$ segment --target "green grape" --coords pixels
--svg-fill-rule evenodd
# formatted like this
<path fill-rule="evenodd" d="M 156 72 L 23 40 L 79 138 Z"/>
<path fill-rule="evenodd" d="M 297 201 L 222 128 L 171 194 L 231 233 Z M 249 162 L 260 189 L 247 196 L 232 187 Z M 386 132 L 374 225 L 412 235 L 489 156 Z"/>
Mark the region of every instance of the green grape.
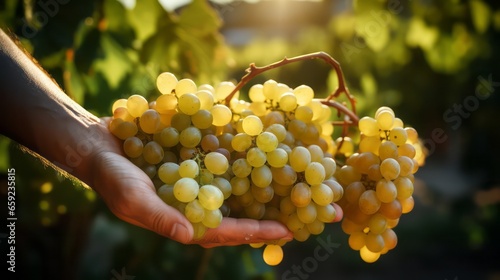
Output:
<path fill-rule="evenodd" d="M 376 182 L 382 179 L 382 176 L 380 170 L 380 165 L 378 164 L 374 164 L 370 166 L 367 172 L 368 178 L 369 179 Z"/>
<path fill-rule="evenodd" d="M 273 177 L 272 173 L 270 169 L 267 165 L 263 165 L 263 166 L 253 168 L 251 175 L 252 182 L 257 186 L 263 188 L 264 188 L 270 185 L 272 181 Z"/>
<path fill-rule="evenodd" d="M 310 233 L 314 235 L 318 235 L 322 233 L 324 231 L 325 225 L 324 223 L 316 219 L 312 223 L 306 224 L 306 227 Z"/>
<path fill-rule="evenodd" d="M 356 223 L 349 219 L 350 218 L 345 217 L 342 221 L 341 223 L 341 227 L 344 233 L 351 235 L 357 232 L 363 232 L 365 225 Z"/>
<path fill-rule="evenodd" d="M 255 200 L 253 196 L 250 191 L 248 191 L 243 194 L 239 196 L 236 196 L 236 198 L 241 207 L 246 207 L 251 206 L 254 201 Z"/>
<path fill-rule="evenodd" d="M 156 100 L 156 111 L 161 114 L 168 114 L 175 111 L 177 107 L 178 103 L 177 97 L 175 95 L 171 94 L 166 94 L 159 96 Z"/>
<path fill-rule="evenodd" d="M 366 189 L 362 182 L 358 181 L 356 181 L 351 183 L 346 187 L 344 196 L 346 200 L 350 203 L 354 203 L 358 202 L 360 197 L 366 190 Z"/>
<path fill-rule="evenodd" d="M 375 119 L 376 119 L 378 127 L 383 131 L 388 131 L 392 128 L 394 121 L 394 113 L 388 110 L 381 110 L 377 115 Z"/>
<path fill-rule="evenodd" d="M 321 162 L 324 157 L 324 153 L 322 149 L 318 145 L 314 144 L 307 146 L 307 148 L 309 151 L 311 155 L 311 161 L 314 162 Z"/>
<path fill-rule="evenodd" d="M 141 128 L 144 132 L 149 134 L 153 134 L 157 132 L 160 126 L 160 116 L 157 111 L 152 109 L 147 109 L 141 116 L 139 120 L 139 123 Z"/>
<path fill-rule="evenodd" d="M 306 125 L 306 129 L 304 133 L 299 137 L 301 141 L 308 145 L 314 144 L 318 141 L 320 134 L 319 130 L 318 129 L 314 123 L 309 123 L 307 124 Z"/>
<path fill-rule="evenodd" d="M 223 81 L 225 82 L 221 82 L 216 88 L 215 86 L 215 98 L 218 100 L 223 100 L 235 89 L 235 85 L 231 82 L 227 81 Z"/>
<path fill-rule="evenodd" d="M 202 136 L 201 132 L 198 128 L 191 126 L 185 129 L 180 133 L 179 140 L 182 146 L 189 148 L 194 148 L 199 144 L 200 144 Z"/>
<path fill-rule="evenodd" d="M 149 109 L 149 105 L 147 101 L 143 96 L 139 95 L 131 95 L 127 100 L 127 108 L 129 113 L 134 117 L 140 117 L 145 111 Z"/>
<path fill-rule="evenodd" d="M 267 104 L 268 103 L 262 102 L 252 102 L 249 106 L 249 110 L 250 110 L 257 116 L 261 117 L 268 113 Z"/>
<path fill-rule="evenodd" d="M 155 165 L 148 165 L 141 167 L 141 168 L 145 174 L 149 176 L 148 177 L 152 179 L 156 176 L 157 170 Z"/>
<path fill-rule="evenodd" d="M 307 126 L 304 122 L 297 119 L 294 119 L 290 121 L 288 125 L 288 130 L 293 136 L 293 137 L 298 139 L 306 132 Z"/>
<path fill-rule="evenodd" d="M 146 161 L 147 162 L 154 165 L 160 163 L 163 159 L 164 155 L 164 151 L 163 149 L 159 144 L 154 141 L 150 141 L 144 146 L 143 151 L 143 156 Z"/>
<path fill-rule="evenodd" d="M 378 154 L 381 161 L 382 159 L 382 161 L 388 158 L 392 158 L 394 159 L 398 157 L 398 148 L 396 144 L 391 141 L 385 141 L 380 144 Z"/>
<path fill-rule="evenodd" d="M 278 84 L 276 81 L 272 80 L 267 80 L 263 85 L 263 94 L 267 100 L 277 100 L 279 96 L 278 95 L 279 91 L 278 88 Z"/>
<path fill-rule="evenodd" d="M 402 214 L 402 208 L 401 204 L 399 200 L 395 200 L 389 203 L 382 203 L 378 212 L 388 219 L 398 219 Z"/>
<path fill-rule="evenodd" d="M 221 177 L 217 177 L 213 179 L 212 184 L 218 188 L 220 189 L 223 194 L 224 198 L 225 199 L 229 198 L 232 192 L 232 188 L 231 183 L 226 179 Z"/>
<path fill-rule="evenodd" d="M 157 193 L 158 195 L 166 204 L 173 205 L 177 200 L 174 195 L 173 190 L 173 185 L 165 184 L 158 188 Z"/>
<path fill-rule="evenodd" d="M 380 164 L 380 157 L 370 152 L 364 152 L 360 154 L 359 154 L 356 161 L 353 165 L 360 173 L 364 174 L 368 174 L 368 171 L 371 166 L 375 164 Z"/>
<path fill-rule="evenodd" d="M 304 207 L 308 205 L 311 201 L 311 197 L 312 195 L 310 187 L 306 183 L 300 182 L 296 184 L 295 184 L 291 192 L 290 197 L 293 203 L 298 207 Z"/>
<path fill-rule="evenodd" d="M 401 127 L 395 127 L 397 128 L 393 128 L 390 132 L 390 141 L 394 143 L 399 146 L 405 144 L 408 138 L 406 131 L 406 130 Z"/>
<path fill-rule="evenodd" d="M 213 121 L 212 124 L 216 126 L 223 126 L 227 124 L 231 121 L 232 117 L 232 113 L 230 109 L 224 105 L 220 104 L 217 104 L 212 107 L 210 111 L 213 117 Z"/>
<path fill-rule="evenodd" d="M 229 166 L 229 164 L 228 160 L 223 154 L 216 152 L 210 152 L 205 156 L 204 163 L 207 169 L 212 173 L 216 175 L 220 175 L 224 174 L 227 170 Z"/>
<path fill-rule="evenodd" d="M 294 95 L 297 97 L 297 104 L 303 106 L 304 106 L 310 103 L 314 97 L 314 92 L 312 88 L 306 85 L 300 85 L 293 90 Z"/>
<path fill-rule="evenodd" d="M 204 185 L 206 184 L 210 184 L 212 183 L 214 179 L 214 175 L 208 170 L 204 168 L 200 170 L 199 180 L 200 184 Z"/>
<path fill-rule="evenodd" d="M 307 106 L 298 106 L 295 111 L 295 119 L 302 121 L 304 123 L 308 123 L 312 121 L 313 116 L 313 112 L 311 108 Z"/>
<path fill-rule="evenodd" d="M 237 196 L 242 195 L 248 191 L 250 187 L 250 180 L 246 177 L 241 178 L 237 177 L 233 177 L 230 181 L 232 189 L 232 194 Z"/>
<path fill-rule="evenodd" d="M 381 202 L 385 203 L 389 203 L 396 199 L 398 193 L 395 185 L 392 181 L 384 179 L 381 180 L 376 183 L 376 193 L 377 197 Z"/>
<path fill-rule="evenodd" d="M 204 208 L 198 199 L 195 199 L 186 204 L 185 211 L 184 213 L 187 219 L 192 223 L 198 223 L 202 222 L 205 216 L 205 210 Z"/>
<path fill-rule="evenodd" d="M 321 123 L 321 135 L 325 136 L 329 138 L 331 137 L 331 136 L 334 132 L 334 125 L 330 122 L 325 122 Z"/>
<path fill-rule="evenodd" d="M 346 157 L 350 157 L 354 152 L 354 144 L 351 138 L 349 137 L 340 137 L 336 139 L 336 143 L 338 147 L 342 142 L 342 145 L 338 150 L 337 152 L 345 156 Z"/>
<path fill-rule="evenodd" d="M 113 112 L 113 113 L 119 108 L 127 108 L 127 99 L 121 98 L 123 99 L 118 99 L 114 102 L 113 103 L 111 112 Z"/>
<path fill-rule="evenodd" d="M 281 199 L 279 209 L 280 207 L 280 211 L 284 214 L 289 215 L 296 212 L 297 207 L 295 205 L 291 200 L 290 196 L 286 196 Z"/>
<path fill-rule="evenodd" d="M 336 211 L 333 205 L 331 204 L 329 204 L 324 206 L 318 205 L 316 205 L 317 211 L 317 219 L 322 222 L 326 223 L 330 223 L 335 220 L 336 215 Z"/>
<path fill-rule="evenodd" d="M 282 261 L 283 257 L 283 251 L 280 245 L 267 244 L 263 252 L 263 258 L 266 264 L 273 266 L 277 265 Z"/>
<path fill-rule="evenodd" d="M 370 215 L 376 213 L 379 209 L 381 205 L 381 201 L 377 198 L 376 192 L 373 190 L 366 190 L 361 194 L 358 202 L 359 206 L 359 210 L 363 213 L 367 215 Z"/>
<path fill-rule="evenodd" d="M 363 246 L 360 250 L 360 256 L 362 259 L 364 261 L 368 263 L 372 263 L 378 260 L 380 256 L 380 253 L 376 253 L 372 252 L 365 246 Z"/>
<path fill-rule="evenodd" d="M 197 91 L 197 87 L 194 81 L 186 78 L 187 79 L 182 79 L 178 81 L 175 87 L 175 93 L 178 98 L 179 98 L 183 95 L 189 93 L 196 93 Z"/>
<path fill-rule="evenodd" d="M 293 93 L 289 92 L 286 92 L 282 94 L 279 99 L 279 108 L 286 112 L 289 112 L 293 110 L 297 107 L 297 99 L 295 95 Z"/>
<path fill-rule="evenodd" d="M 401 156 L 396 159 L 400 167 L 400 171 L 399 176 L 408 176 L 412 174 L 413 174 L 414 164 L 412 159 L 406 156 Z"/>
<path fill-rule="evenodd" d="M 253 167 L 260 167 L 264 165 L 266 163 L 267 159 L 266 153 L 257 147 L 252 147 L 254 148 L 250 148 L 247 152 L 246 158 L 249 164 Z"/>
<path fill-rule="evenodd" d="M 191 120 L 194 126 L 200 129 L 207 129 L 211 127 L 213 122 L 213 117 L 209 110 L 201 109 L 191 116 Z"/>
<path fill-rule="evenodd" d="M 123 140 L 136 135 L 138 131 L 136 124 L 132 122 L 124 121 L 123 120 L 118 118 L 119 119 L 114 119 L 110 122 L 109 129 L 111 133 L 120 139 Z"/>
<path fill-rule="evenodd" d="M 381 234 L 384 241 L 385 247 L 387 250 L 391 250 L 395 248 L 397 244 L 397 236 L 395 232 L 393 230 L 388 228 Z"/>
<path fill-rule="evenodd" d="M 198 195 L 199 190 L 199 186 L 198 184 L 194 179 L 190 178 L 182 178 L 178 180 L 177 180 L 174 185 L 174 194 L 177 200 L 187 203 L 193 201 Z"/>
<path fill-rule="evenodd" d="M 337 202 L 338 201 L 342 198 L 344 194 L 344 190 L 342 186 L 336 181 L 332 179 L 331 179 L 323 181 L 325 182 L 322 183 L 326 185 L 332 190 L 333 198 L 333 202 Z"/>
<path fill-rule="evenodd" d="M 247 134 L 251 136 L 255 136 L 260 134 L 262 132 L 263 128 L 263 124 L 260 118 L 254 115 L 249 115 L 243 119 L 242 126 L 243 131 Z"/>
<path fill-rule="evenodd" d="M 238 133 L 232 138 L 231 145 L 234 150 L 238 152 L 243 152 L 250 148 L 252 145 L 252 137 L 249 135 L 245 133 Z"/>
<path fill-rule="evenodd" d="M 399 164 L 395 159 L 391 158 L 386 158 L 388 159 L 383 160 L 380 165 L 380 171 L 382 176 L 387 180 L 393 180 L 397 178 L 399 176 L 400 172 L 400 168 Z"/>
<path fill-rule="evenodd" d="M 264 102 L 266 98 L 263 93 L 263 85 L 261 84 L 254 84 L 250 89 L 248 94 L 251 101 L 254 102 Z"/>
<path fill-rule="evenodd" d="M 178 171 L 180 176 L 183 177 L 196 178 L 199 174 L 199 168 L 198 163 L 194 160 L 189 159 L 180 163 Z"/>
<path fill-rule="evenodd" d="M 405 199 L 401 200 L 400 200 L 402 211 L 403 214 L 410 213 L 414 206 L 414 200 L 412 196 L 409 197 Z"/>
<path fill-rule="evenodd" d="M 204 89 L 200 89 L 195 93 L 198 98 L 200 101 L 200 110 L 209 110 L 213 107 L 214 103 L 214 98 L 213 93 L 208 90 Z"/>
<path fill-rule="evenodd" d="M 213 210 L 217 209 L 221 207 L 224 201 L 224 195 L 220 189 L 213 185 L 204 185 L 199 189 L 198 198 L 198 199 L 201 205 L 205 208 L 209 210 Z"/>
<path fill-rule="evenodd" d="M 354 250 L 358 251 L 363 247 L 365 246 L 365 239 L 366 235 L 364 232 L 360 231 L 357 231 L 350 234 L 348 241 L 349 247 Z"/>
<path fill-rule="evenodd" d="M 179 97 L 178 102 L 178 107 L 181 112 L 187 115 L 193 115 L 198 112 L 201 106 L 201 104 L 199 98 L 193 93 L 186 93 Z"/>
<path fill-rule="evenodd" d="M 288 161 L 288 154 L 284 149 L 280 148 L 276 148 L 276 149 L 266 153 L 267 162 L 268 162 L 270 166 L 278 168 L 282 167 L 286 165 Z"/>
<path fill-rule="evenodd" d="M 234 136 L 230 133 L 224 133 L 218 136 L 217 137 L 219 141 L 219 147 L 222 148 L 223 148 L 229 151 L 233 151 L 234 150 L 231 145 L 232 140 Z"/>
<path fill-rule="evenodd" d="M 223 217 L 222 213 L 220 209 L 211 210 L 205 209 L 204 218 L 201 223 L 208 228 L 216 228 L 221 224 Z"/>
<path fill-rule="evenodd" d="M 402 120 L 399 118 L 395 117 L 394 120 L 393 127 L 392 125 L 391 130 L 395 128 L 399 128 L 403 129 L 404 124 Z"/>
<path fill-rule="evenodd" d="M 307 150 L 307 148 L 300 146 L 296 146 L 298 147 L 293 148 L 291 153 L 289 157 L 290 165 L 296 172 L 304 172 L 311 161 L 311 156 L 309 150 Z"/>
<path fill-rule="evenodd" d="M 262 132 L 257 136 L 256 140 L 256 144 L 258 148 L 265 152 L 270 152 L 276 149 L 279 143 L 277 138 L 273 133 L 269 132 Z"/>
<path fill-rule="evenodd" d="M 307 226 L 304 226 L 304 227 L 294 232 L 293 231 L 294 239 L 300 242 L 304 242 L 305 241 L 310 237 L 310 233 L 307 228 Z"/>
<path fill-rule="evenodd" d="M 340 170 L 337 170 L 336 177 L 339 183 L 340 183 L 344 186 L 346 186 L 353 182 L 360 181 L 361 179 L 361 173 L 352 166 L 348 165 L 344 165 Z"/>
<path fill-rule="evenodd" d="M 379 234 L 375 234 L 370 232 L 370 233 L 367 234 L 365 238 L 365 245 L 368 250 L 375 253 L 378 253 L 382 251 L 384 247 L 385 246 L 383 237 Z"/>
<path fill-rule="evenodd" d="M 325 177 L 326 179 L 331 178 L 334 174 L 336 170 L 336 163 L 334 159 L 329 157 L 323 157 L 320 162 L 323 166 L 325 171 Z"/>
<path fill-rule="evenodd" d="M 174 90 L 176 86 L 178 81 L 175 75 L 171 73 L 167 72 L 162 72 L 164 73 L 159 74 L 156 80 L 156 85 L 158 89 L 163 95 L 168 94 L 169 94 Z"/>
<path fill-rule="evenodd" d="M 185 129 L 191 125 L 191 117 L 187 115 L 180 112 L 178 112 L 172 116 L 171 125 L 174 128 L 178 131 L 181 132 Z"/>
<path fill-rule="evenodd" d="M 319 183 L 321 184 L 311 185 L 311 197 L 312 199 L 316 204 L 324 206 L 329 204 L 333 202 L 333 198 L 334 198 L 332 189 L 328 186 L 325 184 Z"/>
<path fill-rule="evenodd" d="M 260 220 L 264 216 L 265 212 L 265 205 L 262 203 L 254 199 L 251 204 L 247 206 L 244 208 L 246 216 L 251 219 Z"/>
<path fill-rule="evenodd" d="M 142 141 L 137 137 L 132 137 L 126 138 L 123 144 L 123 148 L 126 155 L 131 158 L 136 158 L 142 155 L 143 149 L 144 146 Z"/>
<path fill-rule="evenodd" d="M 249 163 L 245 158 L 239 158 L 233 162 L 232 166 L 231 166 L 233 174 L 237 177 L 244 178 L 250 175 L 252 170 L 252 166 Z"/>
<path fill-rule="evenodd" d="M 409 178 L 405 177 L 398 177 L 398 178 L 394 180 L 394 184 L 396 189 L 397 189 L 397 199 L 402 200 L 406 199 L 412 196 L 413 194 L 414 188 L 413 184 Z"/>
<path fill-rule="evenodd" d="M 325 177 L 325 172 L 324 168 L 322 164 L 318 162 L 312 162 L 310 163 L 309 163 L 305 170 L 305 178 L 308 184 L 313 185 L 321 184 L 324 181 Z"/>
<path fill-rule="evenodd" d="M 130 115 L 127 108 L 125 107 L 117 107 L 113 112 L 113 118 L 117 119 L 118 118 L 119 118 L 125 121 L 132 122 L 134 121 L 134 117 Z"/>
<path fill-rule="evenodd" d="M 279 124 L 275 123 L 277 124 L 272 124 L 265 129 L 265 131 L 270 132 L 274 134 L 278 140 L 278 142 L 282 142 L 285 138 L 287 133 L 286 128 L 281 124 Z"/>
<path fill-rule="evenodd" d="M 305 224 L 312 223 L 315 219 L 316 221 L 317 213 L 315 204 L 312 203 L 304 207 L 297 207 L 297 215 L 300 221 L 304 223 Z"/>
<path fill-rule="evenodd" d="M 379 128 L 376 120 L 370 117 L 364 117 L 359 120 L 358 125 L 360 132 L 369 137 L 375 136 L 378 137 L 379 133 Z"/>
<path fill-rule="evenodd" d="M 411 158 L 409 159 L 413 159 L 415 157 L 416 153 L 415 147 L 411 144 L 407 143 L 405 143 L 398 148 L 398 152 L 399 156 L 405 156 Z"/>
<path fill-rule="evenodd" d="M 180 179 L 181 177 L 179 173 L 179 165 L 175 163 L 171 162 L 165 162 L 167 163 L 163 163 L 158 169 L 158 172 L 157 172 L 160 179 L 162 181 L 166 184 L 172 185 Z"/>
<path fill-rule="evenodd" d="M 296 212 L 291 214 L 290 214 L 286 223 L 286 225 L 290 231 L 294 232 L 299 230 L 305 227 L 305 225 L 299 218 Z"/>
<path fill-rule="evenodd" d="M 372 137 L 362 137 L 360 142 L 359 145 L 359 151 L 362 152 L 370 152 L 375 154 L 378 155 L 379 148 L 381 143 L 380 137 L 378 136 L 374 136 Z"/>
<path fill-rule="evenodd" d="M 206 232 L 207 227 L 201 223 L 194 223 L 192 224 L 193 228 L 193 238 L 194 240 L 198 240 L 202 238 Z"/>
<path fill-rule="evenodd" d="M 416 130 L 414 128 L 410 127 L 407 127 L 403 129 L 406 131 L 407 137 L 407 141 L 409 141 L 411 143 L 417 143 L 418 141 L 418 134 Z"/>
<path fill-rule="evenodd" d="M 271 170 L 274 182 L 275 182 L 282 185 L 293 185 L 297 180 L 297 174 L 293 169 L 291 166 L 287 165 L 284 166 L 279 168 L 271 167 Z"/>
<path fill-rule="evenodd" d="M 387 226 L 387 219 L 381 214 L 377 213 L 373 215 L 368 222 L 368 225 L 370 233 L 377 234 L 381 234 L 386 230 Z"/>
<path fill-rule="evenodd" d="M 273 187 L 269 185 L 263 188 L 259 187 L 255 185 L 252 185 L 250 189 L 251 192 L 255 199 L 259 202 L 264 203 L 268 203 L 274 196 L 274 191 Z"/>

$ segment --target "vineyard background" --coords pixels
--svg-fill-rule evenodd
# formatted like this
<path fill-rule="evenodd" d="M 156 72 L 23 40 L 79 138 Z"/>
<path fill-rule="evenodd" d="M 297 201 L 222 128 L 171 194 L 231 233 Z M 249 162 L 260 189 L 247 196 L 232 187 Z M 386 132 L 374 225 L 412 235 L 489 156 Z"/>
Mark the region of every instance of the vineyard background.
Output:
<path fill-rule="evenodd" d="M 490 0 L 398 1 L 394 0 L 252 1 L 213 1 L 195 0 L 186 6 L 172 6 L 174 1 L 164 1 L 163 6 L 155 0 L 134 1 L 6 0 L 0 3 L 0 27 L 14 32 L 25 47 L 73 99 L 98 116 L 108 116 L 113 100 L 135 94 L 153 98 L 159 94 L 154 86 L 155 78 L 162 70 L 193 79 L 198 83 L 215 83 L 225 80 L 238 81 L 251 61 L 261 65 L 309 52 L 326 51 L 341 63 L 350 90 L 356 96 L 359 115 L 372 115 L 379 106 L 388 105 L 407 123 L 419 131 L 430 153 L 427 163 L 417 174 L 414 211 L 403 218 L 396 229 L 399 239 L 398 246 L 374 264 L 363 264 L 357 252 L 350 250 L 339 224 L 328 225 L 320 238 L 337 243 L 338 247 L 305 276 L 315 279 L 500 279 L 498 233 L 500 229 L 500 158 L 498 121 L 500 80 L 500 3 Z M 206 250 L 196 245 L 184 246 L 125 223 L 113 216 L 96 194 L 44 167 L 39 161 L 20 151 L 16 143 L 2 136 L 0 140 L 0 171 L 5 182 L 7 168 L 16 167 L 19 213 L 17 233 L 19 275 L 23 279 L 111 279 L 124 272 L 139 279 L 278 279 L 310 257 L 320 242 L 314 237 L 303 243 L 295 242 L 285 245 L 285 261 L 274 269 L 263 264 L 260 251 L 244 246 Z M 251 82 L 260 83 L 270 78 L 295 86 L 308 83 L 322 97 L 337 86 L 332 70 L 321 61 L 306 61 L 268 72 Z M 2 188 L 2 201 L 6 201 L 6 188 Z"/>

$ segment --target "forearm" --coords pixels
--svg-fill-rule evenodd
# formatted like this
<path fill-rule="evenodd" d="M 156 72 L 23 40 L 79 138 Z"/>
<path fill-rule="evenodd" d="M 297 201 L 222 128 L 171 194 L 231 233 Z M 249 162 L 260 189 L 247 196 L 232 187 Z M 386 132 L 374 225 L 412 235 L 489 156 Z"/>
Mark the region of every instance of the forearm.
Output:
<path fill-rule="evenodd" d="M 42 156 L 52 163 L 89 183 L 87 174 L 89 159 L 97 145 L 84 141 L 88 141 L 89 134 L 95 134 L 97 138 L 102 128 L 99 123 L 99 119 L 88 112 L 68 97 L 50 77 L 42 70 L 12 42 L 12 40 L 0 29 L 0 93 L 2 97 L 0 104 L 0 110 L 5 117 L 0 124 L 0 132 Z"/>

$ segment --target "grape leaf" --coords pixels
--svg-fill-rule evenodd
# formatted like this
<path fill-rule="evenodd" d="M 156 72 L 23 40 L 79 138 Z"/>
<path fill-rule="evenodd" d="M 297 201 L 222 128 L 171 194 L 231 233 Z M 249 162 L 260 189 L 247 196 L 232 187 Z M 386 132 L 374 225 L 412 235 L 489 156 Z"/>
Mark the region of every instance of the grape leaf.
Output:
<path fill-rule="evenodd" d="M 200 37 L 209 35 L 217 31 L 220 27 L 222 23 L 221 19 L 218 16 L 213 8 L 211 8 L 207 1 L 203 0 L 194 0 L 193 2 L 182 10 L 179 21 L 179 26 L 195 36 L 200 36 Z"/>

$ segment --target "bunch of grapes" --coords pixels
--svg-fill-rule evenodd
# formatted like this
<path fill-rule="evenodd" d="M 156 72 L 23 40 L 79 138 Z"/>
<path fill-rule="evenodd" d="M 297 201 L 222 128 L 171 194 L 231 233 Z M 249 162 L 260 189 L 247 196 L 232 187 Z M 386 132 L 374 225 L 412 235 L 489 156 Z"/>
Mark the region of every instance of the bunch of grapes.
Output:
<path fill-rule="evenodd" d="M 354 144 L 345 134 L 335 142 L 332 138 L 334 124 L 331 120 L 331 101 L 316 99 L 313 89 L 305 85 L 293 88 L 273 80 L 251 86 L 248 95 L 249 101 L 240 100 L 237 86 L 230 82 L 222 82 L 214 87 L 207 84 L 197 86 L 191 79 L 179 79 L 171 73 L 165 72 L 157 76 L 157 88 L 162 94 L 151 103 L 139 95 L 117 100 L 113 105 L 113 118 L 109 126 L 110 131 L 123 141 L 123 149 L 128 158 L 151 178 L 161 199 L 185 215 L 194 227 L 194 239 L 202 238 L 207 228 L 217 228 L 225 216 L 243 218 L 276 220 L 286 225 L 297 241 L 305 241 L 312 235 L 320 234 L 328 223 L 335 219 L 336 213 L 332 203 L 337 202 L 343 209 L 346 217 L 341 225 L 349 236 L 349 245 L 356 250 L 360 250 L 362 259 L 370 263 L 396 245 L 396 236 L 393 230 L 401 214 L 409 212 L 413 206 L 413 175 L 425 156 L 419 145 L 417 133 L 413 128 L 403 128 L 402 121 L 394 117 L 394 112 L 385 106 L 378 110 L 374 119 L 366 117 L 359 120 L 361 139 L 358 153 L 354 153 Z M 250 244 L 255 248 L 264 246 L 263 259 L 270 265 L 277 265 L 283 258 L 282 246 L 287 242 L 278 241 L 267 244 Z M 341 155 L 346 159 L 344 165 L 338 168 L 336 158 Z"/>

